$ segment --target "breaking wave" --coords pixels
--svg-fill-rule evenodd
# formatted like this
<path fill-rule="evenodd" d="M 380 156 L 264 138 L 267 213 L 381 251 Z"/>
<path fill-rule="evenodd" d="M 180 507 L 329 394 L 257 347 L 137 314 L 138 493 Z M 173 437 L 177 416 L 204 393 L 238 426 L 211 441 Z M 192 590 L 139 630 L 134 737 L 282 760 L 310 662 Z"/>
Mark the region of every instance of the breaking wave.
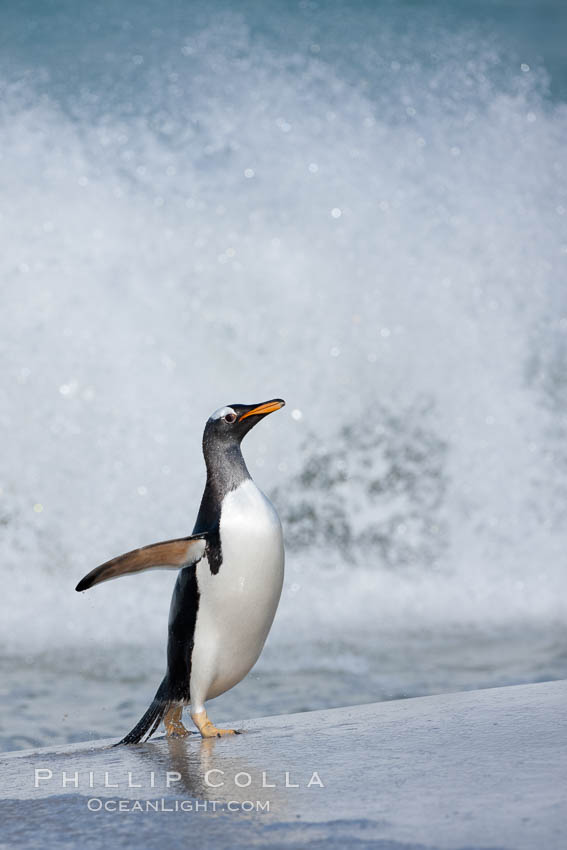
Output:
<path fill-rule="evenodd" d="M 248 6 L 168 4 L 167 16 L 150 4 L 121 4 L 120 21 L 107 21 L 107 4 L 99 3 L 80 21 L 67 9 L 48 38 L 39 17 L 25 38 L 6 51 L 0 70 L 2 271 L 0 431 L 4 448 L 0 524 L 4 578 L 2 636 L 8 652 L 31 652 L 46 646 L 163 641 L 172 574 L 141 576 L 78 598 L 73 585 L 90 567 L 137 545 L 189 532 L 205 476 L 199 446 L 204 420 L 220 404 L 284 396 L 289 406 L 254 431 L 244 446 L 252 473 L 282 511 L 288 543 L 288 576 L 272 651 L 289 633 L 442 623 L 556 622 L 566 615 L 565 543 L 565 307 L 567 109 L 548 97 L 545 70 L 529 67 L 485 31 L 441 23 L 413 9 L 411 21 L 390 5 L 379 15 L 364 7 L 273 4 L 260 22 Z"/>

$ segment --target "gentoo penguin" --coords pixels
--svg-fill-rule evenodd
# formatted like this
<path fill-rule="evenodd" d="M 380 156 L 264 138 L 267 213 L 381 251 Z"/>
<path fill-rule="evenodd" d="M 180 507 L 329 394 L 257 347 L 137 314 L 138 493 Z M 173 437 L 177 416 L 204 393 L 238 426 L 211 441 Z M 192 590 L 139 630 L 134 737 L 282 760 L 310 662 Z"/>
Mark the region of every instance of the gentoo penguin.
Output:
<path fill-rule="evenodd" d="M 203 450 L 207 473 L 206 484 L 192 536 L 146 546 L 113 559 L 96 568 L 80 581 L 75 590 L 82 591 L 108 579 L 153 568 L 180 569 L 173 592 L 168 625 L 167 671 L 149 708 L 134 728 L 118 744 L 135 744 L 154 733 L 163 718 L 167 736 L 185 736 L 189 734 L 181 721 L 183 706 L 190 704 L 193 721 L 204 738 L 235 734 L 237 730 L 216 728 L 206 714 L 205 702 L 227 691 L 244 678 L 258 659 L 272 624 L 281 593 L 284 568 L 284 551 L 281 525 L 274 506 L 252 481 L 241 452 L 241 440 L 262 418 L 284 406 L 284 400 L 275 399 L 256 405 L 235 404 L 219 408 L 207 421 L 203 437 Z"/>

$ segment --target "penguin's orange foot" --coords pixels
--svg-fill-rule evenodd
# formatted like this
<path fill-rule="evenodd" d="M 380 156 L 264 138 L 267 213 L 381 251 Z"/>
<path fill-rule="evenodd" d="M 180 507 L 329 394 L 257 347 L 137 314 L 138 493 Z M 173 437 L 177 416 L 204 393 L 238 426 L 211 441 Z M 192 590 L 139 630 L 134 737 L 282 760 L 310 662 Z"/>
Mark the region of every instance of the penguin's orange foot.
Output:
<path fill-rule="evenodd" d="M 181 738 L 189 736 L 191 734 L 189 730 L 187 730 L 181 722 L 179 723 L 166 725 L 166 736 L 169 738 Z"/>
<path fill-rule="evenodd" d="M 182 706 L 172 706 L 167 712 L 164 718 L 164 723 L 167 737 L 188 737 L 191 733 L 184 726 L 181 719 L 182 715 Z"/>
<path fill-rule="evenodd" d="M 199 730 L 203 738 L 221 737 L 226 736 L 232 735 L 239 734 L 238 730 L 230 729 L 220 729 L 216 727 L 209 721 L 208 725 L 207 725 Z"/>
<path fill-rule="evenodd" d="M 230 729 L 218 729 L 209 719 L 204 709 L 203 711 L 193 714 L 192 713 L 192 718 L 200 733 L 203 738 L 210 738 L 221 737 L 240 734 L 240 730 Z"/>

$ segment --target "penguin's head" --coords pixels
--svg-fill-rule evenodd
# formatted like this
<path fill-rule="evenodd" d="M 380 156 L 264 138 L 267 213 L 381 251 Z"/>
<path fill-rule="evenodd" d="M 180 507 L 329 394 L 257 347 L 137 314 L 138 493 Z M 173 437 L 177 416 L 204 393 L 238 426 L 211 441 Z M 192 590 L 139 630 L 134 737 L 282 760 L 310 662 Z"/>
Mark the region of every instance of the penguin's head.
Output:
<path fill-rule="evenodd" d="M 285 401 L 281 399 L 273 399 L 262 403 L 250 405 L 234 404 L 222 407 L 213 413 L 206 423 L 203 439 L 204 446 L 211 443 L 230 445 L 239 445 L 244 436 L 262 419 L 269 414 L 285 406 Z"/>

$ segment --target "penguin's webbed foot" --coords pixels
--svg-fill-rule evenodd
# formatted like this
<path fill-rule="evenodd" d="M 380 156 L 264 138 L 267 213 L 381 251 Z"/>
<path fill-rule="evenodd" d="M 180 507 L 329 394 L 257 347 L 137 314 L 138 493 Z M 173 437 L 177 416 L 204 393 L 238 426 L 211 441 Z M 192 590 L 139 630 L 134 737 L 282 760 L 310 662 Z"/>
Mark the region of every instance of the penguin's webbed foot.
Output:
<path fill-rule="evenodd" d="M 166 726 L 166 738 L 182 738 L 190 736 L 191 732 L 185 728 L 183 724 L 179 723 L 180 724 L 171 724 L 170 726 Z"/>
<path fill-rule="evenodd" d="M 181 720 L 182 714 L 182 706 L 178 705 L 169 708 L 164 718 L 164 723 L 166 731 L 166 736 L 169 738 L 182 738 L 191 735 L 190 731 L 186 729 Z"/>
<path fill-rule="evenodd" d="M 209 721 L 209 724 L 205 727 L 199 730 L 203 738 L 221 737 L 226 736 L 240 734 L 239 730 L 231 729 L 220 729 L 216 727 Z"/>
<path fill-rule="evenodd" d="M 213 738 L 241 734 L 240 730 L 230 729 L 220 729 L 215 726 L 208 717 L 206 711 L 204 710 L 194 714 L 192 714 L 192 718 L 200 733 L 203 738 Z"/>

